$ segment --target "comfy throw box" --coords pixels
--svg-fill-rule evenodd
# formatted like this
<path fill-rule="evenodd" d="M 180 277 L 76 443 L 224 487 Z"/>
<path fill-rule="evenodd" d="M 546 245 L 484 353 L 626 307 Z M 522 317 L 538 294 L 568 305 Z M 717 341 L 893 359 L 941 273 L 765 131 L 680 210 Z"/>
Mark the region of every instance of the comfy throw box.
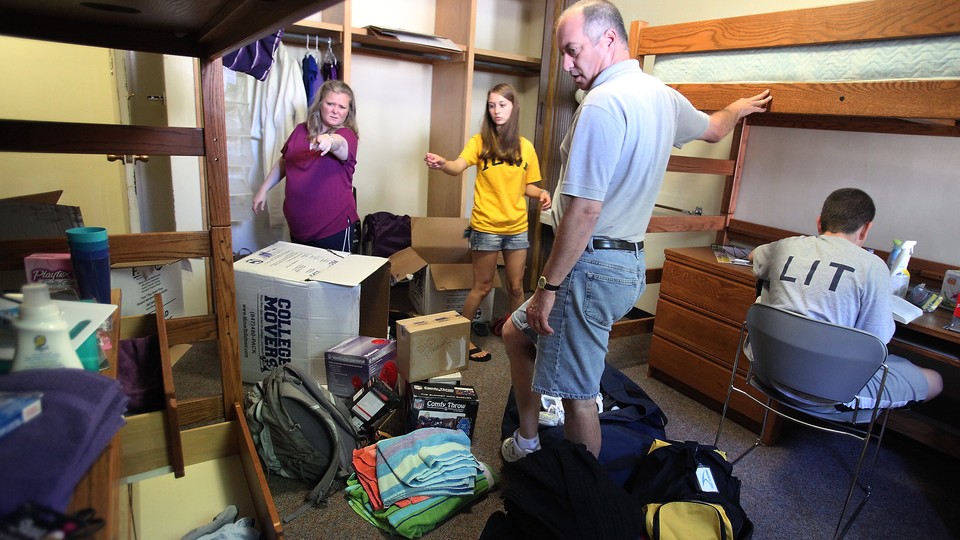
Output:
<path fill-rule="evenodd" d="M 325 352 L 348 338 L 355 336 L 387 337 L 389 302 L 389 267 L 387 259 L 340 252 L 283 242 L 278 242 L 235 262 L 234 267 L 237 295 L 237 310 L 242 381 L 250 383 L 260 381 L 274 368 L 292 361 L 309 372 L 320 384 L 326 384 Z"/>

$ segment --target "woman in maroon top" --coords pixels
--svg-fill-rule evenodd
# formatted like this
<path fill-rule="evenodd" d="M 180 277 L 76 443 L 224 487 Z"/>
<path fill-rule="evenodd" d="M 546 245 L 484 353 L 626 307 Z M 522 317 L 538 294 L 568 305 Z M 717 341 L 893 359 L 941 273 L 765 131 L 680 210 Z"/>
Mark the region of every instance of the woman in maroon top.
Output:
<path fill-rule="evenodd" d="M 291 242 L 349 252 L 352 244 L 352 225 L 359 221 L 352 185 L 358 142 L 358 133 L 354 95 L 350 87 L 342 81 L 330 80 L 322 85 L 308 110 L 306 122 L 297 125 L 282 148 L 280 157 L 263 181 L 253 200 L 253 210 L 258 213 L 265 208 L 267 192 L 286 176 L 285 197 L 283 210 L 290 232 Z"/>

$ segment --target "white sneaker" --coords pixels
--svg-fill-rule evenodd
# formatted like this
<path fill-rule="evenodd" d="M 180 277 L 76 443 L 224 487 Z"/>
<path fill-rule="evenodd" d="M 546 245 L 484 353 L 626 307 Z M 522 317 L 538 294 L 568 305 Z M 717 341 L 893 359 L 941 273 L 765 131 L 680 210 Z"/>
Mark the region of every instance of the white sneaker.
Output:
<path fill-rule="evenodd" d="M 515 438 L 517 433 L 515 431 L 513 435 L 504 440 L 501 449 L 501 453 L 504 460 L 511 463 L 515 462 L 527 456 L 528 455 L 541 449 L 541 448 L 538 442 L 536 449 L 529 450 L 521 449 L 517 444 Z"/>
<path fill-rule="evenodd" d="M 539 424 L 543 426 L 553 427 L 564 424 L 564 416 L 563 409 L 555 406 L 551 405 L 548 410 L 541 410 L 539 413 Z"/>

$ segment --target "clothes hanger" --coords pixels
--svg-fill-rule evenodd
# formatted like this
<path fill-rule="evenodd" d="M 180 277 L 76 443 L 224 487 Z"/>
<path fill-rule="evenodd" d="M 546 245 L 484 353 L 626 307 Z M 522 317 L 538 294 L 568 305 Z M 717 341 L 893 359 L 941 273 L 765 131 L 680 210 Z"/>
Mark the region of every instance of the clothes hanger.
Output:
<path fill-rule="evenodd" d="M 325 63 L 329 63 L 332 65 L 337 65 L 337 59 L 332 49 L 332 38 L 327 36 L 327 50 L 324 55 L 323 60 Z"/>

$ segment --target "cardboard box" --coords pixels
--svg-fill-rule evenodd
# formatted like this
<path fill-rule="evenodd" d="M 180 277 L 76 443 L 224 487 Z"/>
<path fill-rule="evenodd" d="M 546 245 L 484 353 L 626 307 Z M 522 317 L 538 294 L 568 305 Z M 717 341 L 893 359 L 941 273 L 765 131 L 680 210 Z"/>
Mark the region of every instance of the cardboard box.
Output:
<path fill-rule="evenodd" d="M 0 392 L 0 438 L 6 435 L 25 423 L 31 420 L 40 414 L 42 410 L 42 393 L 36 392 Z"/>
<path fill-rule="evenodd" d="M 430 378 L 467 369 L 470 332 L 470 322 L 455 311 L 421 316 L 397 321 L 397 348 L 398 370 L 403 380 L 412 382 L 423 381 Z"/>
<path fill-rule="evenodd" d="M 958 300 L 958 294 L 960 294 L 960 269 L 950 269 L 945 272 L 941 293 L 943 297 L 942 303 L 945 307 L 952 308 L 956 307 Z"/>
<path fill-rule="evenodd" d="M 427 427 L 440 427 L 452 429 L 460 429 L 472 439 L 477 417 L 479 402 L 475 389 L 469 386 L 458 386 L 442 384 L 418 383 L 412 383 L 409 414 L 409 430 Z"/>
<path fill-rule="evenodd" d="M 394 390 L 377 378 L 373 378 L 365 387 L 358 390 L 350 399 L 351 422 L 358 433 L 369 435 L 385 422 L 388 416 L 399 407 L 400 399 Z"/>
<path fill-rule="evenodd" d="M 180 317 L 184 315 L 183 283 L 181 262 L 175 262 L 170 264 L 150 266 L 141 266 L 111 269 L 111 288 L 121 289 L 121 312 L 124 316 L 153 314 L 155 310 L 154 295 L 159 292 L 163 297 L 165 318 Z"/>
<path fill-rule="evenodd" d="M 414 309 L 421 314 L 431 314 L 449 311 L 462 311 L 464 301 L 473 283 L 473 273 L 468 239 L 464 237 L 464 230 L 470 225 L 467 218 L 411 217 L 411 246 L 391 255 L 391 272 L 394 282 L 410 279 L 409 296 Z M 498 273 L 494 273 L 493 291 L 483 300 L 472 322 L 488 322 L 492 320 L 495 289 L 501 286 Z"/>
<path fill-rule="evenodd" d="M 390 276 L 388 259 L 340 252 L 283 242 L 279 242 L 249 255 L 234 263 L 237 298 L 241 374 L 243 382 L 257 382 L 275 367 L 291 362 L 296 363 L 322 384 L 326 383 L 324 356 L 326 351 L 348 338 L 360 335 L 387 338 Z"/>
<path fill-rule="evenodd" d="M 377 376 L 388 385 L 396 385 L 396 342 L 388 339 L 363 336 L 356 336 L 345 340 L 325 352 L 326 385 L 329 391 L 335 395 L 343 397 L 351 397 L 359 390 L 365 387 L 372 376 Z M 384 375 L 380 373 L 385 370 Z"/>
<path fill-rule="evenodd" d="M 78 290 L 70 253 L 35 253 L 24 258 L 24 263 L 27 283 L 46 283 L 52 295 L 61 290 L 77 296 Z"/>

